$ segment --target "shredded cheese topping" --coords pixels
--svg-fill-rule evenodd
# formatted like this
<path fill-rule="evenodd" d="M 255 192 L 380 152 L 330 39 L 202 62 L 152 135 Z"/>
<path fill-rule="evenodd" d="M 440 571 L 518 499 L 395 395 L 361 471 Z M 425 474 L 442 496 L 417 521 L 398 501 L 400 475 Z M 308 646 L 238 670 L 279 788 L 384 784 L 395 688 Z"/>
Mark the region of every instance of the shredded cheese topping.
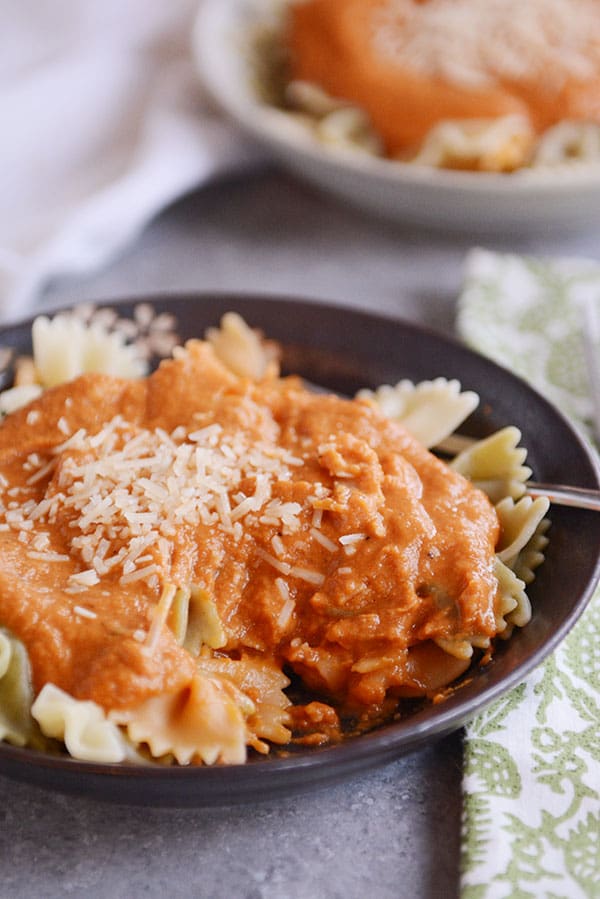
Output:
<path fill-rule="evenodd" d="M 74 532 L 71 544 L 87 568 L 70 576 L 69 587 L 74 593 L 94 584 L 110 571 L 118 571 L 121 584 L 142 580 L 155 587 L 163 578 L 170 551 L 169 540 L 181 526 L 211 525 L 240 539 L 247 516 L 258 516 L 262 523 L 276 523 L 284 534 L 298 529 L 300 504 L 272 498 L 273 482 L 290 480 L 292 468 L 304 463 L 285 449 L 266 442 L 250 443 L 244 433 L 228 434 L 217 424 L 190 431 L 180 427 L 173 432 L 135 428 L 118 415 L 93 436 L 81 429 L 54 450 L 50 458 L 32 454 L 27 461 L 30 487 L 52 474 L 53 482 L 43 499 L 9 503 L 0 510 L 6 524 L 26 537 L 34 523 L 55 522 L 60 515 Z M 49 551 L 39 541 L 30 551 L 31 557 L 48 561 L 68 561 L 70 557 Z M 281 565 L 287 575 L 292 570 L 288 564 Z M 307 572 L 299 571 L 297 576 L 307 578 Z M 240 490 L 242 481 L 247 492 Z M 277 565 L 275 557 L 268 560 Z"/>
<path fill-rule="evenodd" d="M 600 69 L 600 9 L 597 0 L 448 0 L 430 0 L 418 3 L 413 0 L 389 0 L 375 19 L 375 39 L 381 52 L 392 57 L 399 65 L 427 77 L 437 76 L 450 83 L 473 89 L 485 88 L 504 80 L 535 80 L 556 90 L 569 78 L 585 80 L 597 76 Z"/>

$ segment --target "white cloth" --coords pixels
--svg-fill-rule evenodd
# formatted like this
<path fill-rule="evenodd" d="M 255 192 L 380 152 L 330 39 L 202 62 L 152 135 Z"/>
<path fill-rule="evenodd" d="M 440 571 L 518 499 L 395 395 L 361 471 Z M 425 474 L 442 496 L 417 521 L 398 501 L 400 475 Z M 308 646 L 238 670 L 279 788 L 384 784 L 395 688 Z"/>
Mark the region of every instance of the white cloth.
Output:
<path fill-rule="evenodd" d="M 133 239 L 156 213 L 185 192 L 222 172 L 257 161 L 258 152 L 212 110 L 195 74 L 190 41 L 199 0 L 4 0 L 0 1 L 2 17 L 0 65 L 0 120 L 3 124 L 0 145 L 0 318 L 13 318 L 26 314 L 50 277 L 92 269 L 105 263 Z"/>

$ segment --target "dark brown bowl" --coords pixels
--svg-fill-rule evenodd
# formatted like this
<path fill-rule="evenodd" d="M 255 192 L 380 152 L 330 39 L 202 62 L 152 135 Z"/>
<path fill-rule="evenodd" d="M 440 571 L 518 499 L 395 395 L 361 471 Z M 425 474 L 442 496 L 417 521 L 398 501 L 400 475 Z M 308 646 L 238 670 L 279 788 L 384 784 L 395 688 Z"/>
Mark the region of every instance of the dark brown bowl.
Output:
<path fill-rule="evenodd" d="M 581 614 L 600 575 L 600 515 L 590 511 L 553 506 L 547 556 L 528 592 L 533 606 L 533 620 L 498 649 L 492 662 L 441 704 L 424 707 L 400 721 L 332 747 L 295 751 L 287 757 L 254 758 L 245 765 L 184 768 L 91 764 L 0 744 L 0 773 L 49 788 L 125 803 L 171 806 L 195 806 L 240 803 L 302 791 L 349 776 L 362 769 L 385 763 L 459 728 L 478 711 L 516 685 L 559 644 Z M 348 396 L 361 387 L 372 387 L 406 378 L 417 381 L 441 376 L 458 379 L 464 387 L 479 392 L 482 406 L 469 420 L 464 430 L 478 437 L 510 423 L 520 427 L 535 480 L 599 488 L 597 466 L 583 442 L 565 418 L 540 395 L 508 371 L 447 338 L 408 323 L 378 315 L 308 301 L 230 294 L 153 297 L 149 302 L 158 310 L 176 315 L 180 338 L 199 337 L 227 311 L 234 310 L 282 344 L 284 368 Z M 0 330 L 0 343 L 26 352 L 30 347 L 30 321 Z M 142 297 L 116 305 L 121 315 L 129 315 Z"/>

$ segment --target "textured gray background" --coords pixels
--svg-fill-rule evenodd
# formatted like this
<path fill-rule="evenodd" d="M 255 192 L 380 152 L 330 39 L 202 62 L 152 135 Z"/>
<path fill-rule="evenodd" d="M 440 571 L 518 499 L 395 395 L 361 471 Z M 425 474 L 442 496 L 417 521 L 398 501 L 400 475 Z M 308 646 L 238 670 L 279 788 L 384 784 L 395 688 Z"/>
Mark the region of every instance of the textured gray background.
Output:
<path fill-rule="evenodd" d="M 460 733 L 382 768 L 311 794 L 252 806 L 211 810 L 166 810 L 105 805 L 80 797 L 67 797 L 0 777 L 0 899 L 57 899 L 65 896 L 120 899 L 142 897 L 198 897 L 202 899 L 402 899 L 454 899 L 458 894 L 461 755 Z M 167 210 L 120 258 L 100 274 L 50 285 L 42 305 L 179 290 L 244 290 L 299 295 L 387 311 L 451 334 L 465 251 L 478 243 L 477 235 L 449 235 L 419 232 L 375 219 L 325 197 L 276 170 L 267 169 L 242 178 L 220 182 L 195 193 Z M 600 258 L 598 234 L 552 236 L 540 232 L 528 238 L 485 239 L 488 248 L 539 254 L 584 255 Z"/>

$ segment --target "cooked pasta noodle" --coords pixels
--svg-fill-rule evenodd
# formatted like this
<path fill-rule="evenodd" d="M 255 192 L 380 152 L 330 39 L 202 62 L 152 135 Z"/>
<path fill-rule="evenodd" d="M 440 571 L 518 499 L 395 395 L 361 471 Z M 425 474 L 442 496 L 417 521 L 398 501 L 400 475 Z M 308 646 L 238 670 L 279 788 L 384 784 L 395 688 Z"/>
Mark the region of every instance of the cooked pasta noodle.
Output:
<path fill-rule="evenodd" d="M 43 749 L 43 742 L 31 714 L 31 708 L 34 696 L 31 684 L 31 674 L 27 651 L 22 643 L 0 628 L 0 739 L 18 746 L 30 745 Z"/>
<path fill-rule="evenodd" d="M 521 433 L 515 426 L 509 426 L 484 439 L 471 445 L 456 456 L 449 465 L 452 469 L 459 472 L 487 494 L 495 504 L 505 497 L 516 499 L 524 495 L 526 482 L 531 475 L 531 470 L 523 464 L 527 456 L 527 451 L 519 445 Z"/>
<path fill-rule="evenodd" d="M 135 755 L 118 728 L 107 719 L 102 708 L 94 702 L 77 700 L 51 683 L 46 683 L 31 706 L 31 713 L 46 736 L 64 742 L 66 749 L 72 757 L 80 760 L 110 763 L 121 762 L 128 758 L 133 759 Z"/>
<path fill-rule="evenodd" d="M 592 122 L 564 121 L 549 129 L 541 138 L 536 149 L 534 159 L 534 165 L 540 166 L 553 166 L 580 162 L 596 164 L 600 161 L 600 126 Z"/>
<path fill-rule="evenodd" d="M 159 759 L 170 754 L 181 765 L 199 762 L 210 765 L 219 762 L 225 764 L 243 763 L 246 758 L 247 733 L 246 718 L 254 706 L 230 683 L 196 673 L 181 691 L 153 696 L 132 710 L 115 711 L 111 713 L 112 720 L 124 726 L 133 745 L 147 744 L 153 757 Z"/>
<path fill-rule="evenodd" d="M 456 380 L 449 380 L 440 377 L 432 381 L 423 381 L 416 385 L 406 379 L 401 381 L 394 386 L 386 385 L 381 386 L 374 392 L 364 389 L 358 392 L 357 397 L 373 403 L 387 416 L 399 422 L 405 427 L 427 448 L 436 446 L 453 433 L 479 404 L 479 397 L 472 391 L 461 391 L 461 384 Z"/>
<path fill-rule="evenodd" d="M 531 618 L 531 606 L 525 590 L 525 583 L 518 578 L 514 571 L 506 565 L 497 556 L 495 572 L 501 589 L 501 601 L 497 615 L 496 625 L 500 636 L 506 638 L 512 633 L 512 625 L 525 626 Z"/>
<path fill-rule="evenodd" d="M 126 377 L 139 377 L 146 373 L 146 365 L 138 356 L 134 347 L 126 344 L 122 334 L 117 331 L 110 331 L 100 324 L 94 323 L 86 327 L 77 317 L 58 314 L 52 320 L 43 315 L 36 318 L 32 327 L 33 358 L 39 381 L 45 387 L 50 387 L 71 379 L 84 372 L 99 372 Z"/>
<path fill-rule="evenodd" d="M 0 415 L 6 415 L 11 413 L 24 406 L 41 395 L 43 389 L 40 385 L 34 384 L 26 384 L 13 387 L 0 393 Z"/>
<path fill-rule="evenodd" d="M 500 539 L 496 549 L 499 558 L 511 567 L 518 556 L 534 537 L 540 524 L 549 509 L 549 500 L 543 496 L 533 499 L 528 496 L 524 496 L 515 503 L 511 497 L 507 497 L 496 504 L 496 509 L 501 527 Z"/>
<path fill-rule="evenodd" d="M 226 637 L 214 600 L 208 592 L 199 586 L 193 585 L 189 589 L 178 589 L 173 603 L 169 624 L 180 644 L 194 656 L 198 656 L 203 646 L 216 650 L 226 645 Z"/>
<path fill-rule="evenodd" d="M 535 570 L 544 562 L 544 551 L 548 544 L 547 532 L 550 526 L 550 522 L 547 518 L 543 518 L 539 523 L 533 535 L 528 542 L 512 561 L 511 566 L 517 577 L 523 581 L 526 585 L 531 583 L 535 577 Z"/>

